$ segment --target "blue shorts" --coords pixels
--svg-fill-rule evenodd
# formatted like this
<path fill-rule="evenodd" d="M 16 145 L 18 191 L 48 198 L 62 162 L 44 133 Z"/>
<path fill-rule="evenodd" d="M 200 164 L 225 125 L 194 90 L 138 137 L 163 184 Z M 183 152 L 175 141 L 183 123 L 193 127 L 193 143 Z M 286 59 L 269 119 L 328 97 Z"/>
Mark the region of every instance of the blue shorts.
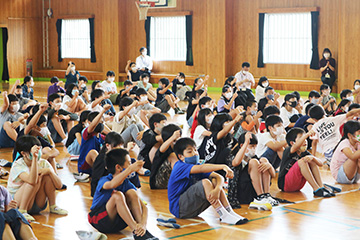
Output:
<path fill-rule="evenodd" d="M 68 153 L 72 155 L 80 155 L 80 146 L 76 138 L 73 142 L 73 143 L 70 144 L 67 149 Z"/>
<path fill-rule="evenodd" d="M 15 141 L 9 137 L 4 129 L 5 128 L 1 128 L 0 135 L 0 148 L 13 148 L 15 144 Z M 15 130 L 18 132 L 19 132 L 19 127 Z"/>
<path fill-rule="evenodd" d="M 273 169 L 277 169 L 280 166 L 281 160 L 278 155 L 277 152 L 276 152 L 269 148 L 267 148 L 267 150 L 260 156 L 266 158 L 272 165 L 275 168 Z"/>
<path fill-rule="evenodd" d="M 353 178 L 354 179 L 349 180 L 344 171 L 344 170 L 343 166 L 341 166 L 338 172 L 336 181 L 341 184 L 350 184 L 357 183 L 360 179 L 360 174 L 357 172 Z"/>
<path fill-rule="evenodd" d="M 56 130 L 53 124 L 52 120 L 49 120 L 47 124 L 47 126 L 51 134 L 51 138 L 53 139 L 54 143 L 59 143 L 63 140 Z M 67 133 L 67 125 L 66 121 L 61 121 L 61 124 L 65 133 Z"/>
<path fill-rule="evenodd" d="M 16 209 L 11 209 L 7 212 L 0 212 L 0 235 L 2 238 L 5 226 L 5 223 L 9 224 L 11 229 L 14 234 L 16 239 L 21 239 L 20 236 L 20 234 L 21 222 L 31 227 L 29 223 L 21 213 Z"/>

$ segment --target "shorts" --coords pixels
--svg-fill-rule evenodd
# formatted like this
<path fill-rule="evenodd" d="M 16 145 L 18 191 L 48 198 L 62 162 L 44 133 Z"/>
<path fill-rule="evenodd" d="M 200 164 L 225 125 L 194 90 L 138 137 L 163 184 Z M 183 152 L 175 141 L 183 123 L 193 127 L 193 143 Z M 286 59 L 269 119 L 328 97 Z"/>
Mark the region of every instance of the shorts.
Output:
<path fill-rule="evenodd" d="M 343 164 L 338 171 L 337 177 L 336 181 L 341 184 L 350 184 L 357 183 L 360 178 L 360 174 L 357 172 L 354 177 L 350 180 L 349 180 L 344 171 Z"/>
<path fill-rule="evenodd" d="M 298 162 L 296 162 L 290 169 L 286 175 L 285 176 L 284 192 L 294 192 L 299 191 L 303 188 L 306 183 L 306 180 L 302 174 L 300 168 L 298 164 Z"/>
<path fill-rule="evenodd" d="M 78 167 L 78 172 L 81 173 L 86 173 L 91 175 L 92 173 L 92 168 L 86 161 L 85 159 L 82 165 Z"/>
<path fill-rule="evenodd" d="M 267 148 L 263 154 L 262 154 L 260 158 L 263 157 L 267 159 L 271 164 L 274 168 L 275 169 L 276 169 L 280 166 L 281 160 L 278 155 L 277 152 L 276 152 L 271 149 L 267 147 Z"/>
<path fill-rule="evenodd" d="M 183 194 L 181 194 L 179 201 L 179 218 L 191 218 L 196 217 L 204 211 L 211 205 L 207 199 L 205 193 L 205 191 L 203 187 L 202 181 L 198 181 L 198 182 L 189 187 Z"/>
<path fill-rule="evenodd" d="M 51 138 L 53 139 L 54 143 L 59 143 L 63 140 L 56 130 L 51 119 L 49 119 L 47 125 L 48 128 L 51 134 Z M 61 121 L 61 124 L 65 133 L 67 133 L 67 125 L 66 121 Z"/>
<path fill-rule="evenodd" d="M 77 140 L 78 139 L 74 139 L 73 143 L 70 144 L 67 148 L 68 153 L 72 155 L 80 155 L 80 146 Z"/>
<path fill-rule="evenodd" d="M 156 103 L 155 107 L 159 108 L 160 109 L 162 113 L 167 113 L 170 109 L 171 108 L 169 104 L 165 98 L 158 103 Z"/>
<path fill-rule="evenodd" d="M 158 170 L 155 176 L 155 188 L 158 189 L 167 189 L 168 183 L 172 170 L 170 162 L 167 160 L 165 160 L 161 165 Z"/>
<path fill-rule="evenodd" d="M 47 205 L 47 200 L 45 203 L 43 207 L 39 207 L 36 203 L 35 200 L 32 207 L 28 212 L 30 214 L 38 214 L 42 211 L 46 209 Z"/>
<path fill-rule="evenodd" d="M 5 130 L 3 129 L 5 128 L 1 128 L 0 135 L 0 148 L 13 148 L 15 144 L 15 141 L 9 137 Z M 19 126 L 16 130 L 18 134 L 20 128 L 20 127 Z"/>
<path fill-rule="evenodd" d="M 0 236 L 3 236 L 3 234 L 5 227 L 5 223 L 7 223 L 9 224 L 11 229 L 14 234 L 16 239 L 21 239 L 20 236 L 20 234 L 21 222 L 31 227 L 29 223 L 21 213 L 16 209 L 11 209 L 5 213 L 4 212 L 0 212 Z"/>
<path fill-rule="evenodd" d="M 105 233 L 116 233 L 124 229 L 128 226 L 122 218 L 117 214 L 116 215 L 115 219 L 113 220 L 110 219 L 106 210 L 106 205 L 104 205 L 100 207 L 91 211 L 88 215 L 88 220 L 91 225 L 100 232 Z"/>

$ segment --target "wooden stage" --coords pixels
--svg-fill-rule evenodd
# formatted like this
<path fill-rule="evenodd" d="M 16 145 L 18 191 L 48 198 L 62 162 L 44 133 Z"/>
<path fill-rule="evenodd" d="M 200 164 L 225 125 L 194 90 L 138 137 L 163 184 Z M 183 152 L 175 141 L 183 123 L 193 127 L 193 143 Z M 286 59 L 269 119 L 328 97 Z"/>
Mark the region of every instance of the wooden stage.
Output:
<path fill-rule="evenodd" d="M 148 229 L 152 234 L 162 239 L 301 239 L 359 239 L 360 231 L 360 204 L 356 202 L 360 197 L 359 184 L 347 185 L 337 184 L 333 179 L 328 169 L 323 168 L 320 172 L 325 183 L 332 184 L 342 188 L 342 192 L 330 199 L 314 198 L 310 187 L 307 183 L 300 193 L 283 193 L 277 187 L 276 179 L 272 180 L 271 194 L 276 197 L 294 201 L 296 204 L 282 204 L 271 211 L 265 211 L 249 210 L 247 205 L 242 205 L 242 208 L 234 211 L 251 220 L 247 224 L 239 226 L 232 226 L 220 223 L 214 210 L 210 208 L 195 219 L 177 220 L 181 227 L 180 229 L 172 229 L 156 225 L 156 217 L 160 214 L 164 216 L 171 216 L 168 209 L 167 190 L 150 190 L 148 177 L 141 177 L 142 188 L 137 191 L 142 199 L 146 201 L 149 210 Z M 38 239 L 63 239 L 73 240 L 78 239 L 75 230 L 94 230 L 86 219 L 92 202 L 90 195 L 90 183 L 76 183 L 71 173 L 77 170 L 77 162 L 68 162 L 68 155 L 63 146 L 58 143 L 57 148 L 61 153 L 57 160 L 65 168 L 58 171 L 63 183 L 67 185 L 67 191 L 57 191 L 57 205 L 69 211 L 68 216 L 62 216 L 50 214 L 48 208 L 39 215 L 34 215 L 36 221 L 31 224 Z M 36 82 L 34 87 L 36 99 L 45 103 L 47 88 L 50 83 Z M 132 239 L 132 234 L 128 228 L 120 233 L 107 235 L 109 239 Z M 184 125 L 183 136 L 188 136 L 188 131 L 184 115 L 172 117 L 171 122 L 176 122 Z M 11 160 L 12 149 L 0 149 L 0 159 Z M 0 179 L 0 184 L 6 186 L 7 178 Z M 4 84 L 4 89 L 0 89 L 2 91 L 7 90 Z M 220 96 L 211 96 L 217 99 Z"/>

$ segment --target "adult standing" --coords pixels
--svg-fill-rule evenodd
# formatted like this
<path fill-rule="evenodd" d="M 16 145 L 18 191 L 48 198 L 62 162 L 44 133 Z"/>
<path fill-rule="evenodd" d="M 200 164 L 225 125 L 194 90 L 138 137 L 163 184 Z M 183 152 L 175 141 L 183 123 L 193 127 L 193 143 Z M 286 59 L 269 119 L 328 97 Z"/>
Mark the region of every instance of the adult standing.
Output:
<path fill-rule="evenodd" d="M 141 47 L 140 49 L 140 53 L 141 55 L 136 58 L 136 67 L 142 71 L 142 72 L 146 72 L 150 74 L 152 70 L 153 66 L 153 63 L 151 57 L 147 55 L 147 50 L 145 47 Z"/>
<path fill-rule="evenodd" d="M 76 84 L 77 86 L 80 76 L 80 75 L 78 71 L 76 71 L 75 63 L 71 61 L 68 64 L 68 65 L 65 76 L 66 80 L 65 87 L 66 90 L 69 85 L 70 84 Z"/>
<path fill-rule="evenodd" d="M 322 72 L 321 80 L 323 83 L 329 85 L 331 89 L 335 81 L 335 70 L 336 62 L 334 58 L 332 58 L 332 55 L 330 49 L 326 48 L 323 51 L 323 57 L 320 61 L 319 63 L 321 74 Z"/>

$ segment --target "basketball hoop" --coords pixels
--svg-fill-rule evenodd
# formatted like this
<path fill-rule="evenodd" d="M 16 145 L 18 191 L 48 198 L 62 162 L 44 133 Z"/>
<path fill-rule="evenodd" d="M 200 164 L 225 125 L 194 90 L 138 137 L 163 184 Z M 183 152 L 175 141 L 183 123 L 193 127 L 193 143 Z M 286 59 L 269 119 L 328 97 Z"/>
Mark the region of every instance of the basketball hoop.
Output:
<path fill-rule="evenodd" d="M 139 12 L 139 20 L 146 20 L 147 18 L 147 13 L 150 7 L 155 7 L 155 2 L 147 1 L 135 1 L 136 6 Z"/>

